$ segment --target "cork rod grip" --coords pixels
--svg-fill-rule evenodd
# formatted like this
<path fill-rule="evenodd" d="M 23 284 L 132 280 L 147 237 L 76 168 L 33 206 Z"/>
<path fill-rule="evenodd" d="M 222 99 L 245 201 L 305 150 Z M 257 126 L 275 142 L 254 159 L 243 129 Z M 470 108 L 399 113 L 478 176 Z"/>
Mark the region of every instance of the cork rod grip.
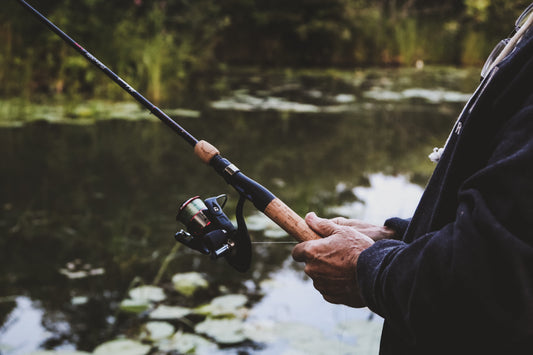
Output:
<path fill-rule="evenodd" d="M 269 218 L 281 227 L 295 239 L 300 242 L 311 240 L 320 239 L 321 237 L 312 230 L 306 223 L 304 219 L 303 219 L 278 198 L 274 198 L 267 206 L 264 212 Z"/>
<path fill-rule="evenodd" d="M 301 217 L 297 214 L 278 198 L 273 198 L 266 206 L 264 210 L 265 215 L 286 231 L 290 235 L 299 242 L 300 242 L 322 238 L 312 230 Z M 202 139 L 201 141 L 197 142 L 194 148 L 195 155 L 201 159 L 204 163 L 209 164 L 214 157 L 220 154 L 217 148 Z M 271 197 L 270 192 L 266 191 Z"/>
<path fill-rule="evenodd" d="M 201 139 L 194 147 L 194 151 L 195 155 L 201 159 L 204 163 L 209 164 L 212 158 L 220 153 L 217 148 L 212 145 L 206 141 L 202 140 Z"/>

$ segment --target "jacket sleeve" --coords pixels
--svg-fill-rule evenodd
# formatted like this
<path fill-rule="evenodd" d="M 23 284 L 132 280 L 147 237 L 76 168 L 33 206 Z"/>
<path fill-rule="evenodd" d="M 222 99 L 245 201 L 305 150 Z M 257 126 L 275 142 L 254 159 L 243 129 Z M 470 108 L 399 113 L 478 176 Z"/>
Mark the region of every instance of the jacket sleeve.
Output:
<path fill-rule="evenodd" d="M 454 221 L 441 229 L 419 237 L 409 244 L 396 240 L 384 240 L 377 242 L 360 255 L 357 267 L 358 285 L 369 308 L 386 319 L 387 325 L 409 343 L 432 345 L 462 342 L 497 346 L 504 343 L 511 349 L 516 346 L 532 345 L 533 339 L 533 129 L 533 104 L 524 108 L 508 121 L 502 129 L 495 149 L 488 163 L 463 183 L 458 193 L 459 202 Z"/>
<path fill-rule="evenodd" d="M 394 218 L 390 218 L 385 221 L 384 226 L 389 228 L 393 230 L 394 234 L 393 239 L 397 239 L 398 240 L 402 239 L 402 238 L 405 233 L 407 229 L 411 219 L 404 219 L 396 217 L 392 217 Z"/>

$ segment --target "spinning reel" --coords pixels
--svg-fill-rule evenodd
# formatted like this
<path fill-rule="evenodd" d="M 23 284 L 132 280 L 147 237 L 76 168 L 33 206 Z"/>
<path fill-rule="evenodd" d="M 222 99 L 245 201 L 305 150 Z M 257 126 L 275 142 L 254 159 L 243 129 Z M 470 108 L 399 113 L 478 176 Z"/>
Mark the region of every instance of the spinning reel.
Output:
<path fill-rule="evenodd" d="M 188 247 L 206 255 L 210 255 L 213 260 L 223 257 L 238 271 L 244 272 L 249 269 L 251 262 L 251 242 L 243 215 L 243 206 L 246 199 L 241 195 L 236 210 L 237 228 L 223 212 L 223 208 L 227 200 L 227 195 L 208 198 L 203 201 L 197 196 L 189 199 L 182 204 L 176 218 L 186 226 L 187 231 L 181 230 L 175 234 L 175 239 Z"/>

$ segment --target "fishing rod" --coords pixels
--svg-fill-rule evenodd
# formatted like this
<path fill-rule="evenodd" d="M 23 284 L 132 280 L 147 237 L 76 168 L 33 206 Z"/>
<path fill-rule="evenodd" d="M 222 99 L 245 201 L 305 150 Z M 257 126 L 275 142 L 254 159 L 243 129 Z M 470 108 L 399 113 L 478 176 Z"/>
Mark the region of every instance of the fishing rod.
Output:
<path fill-rule="evenodd" d="M 194 153 L 200 160 L 209 165 L 233 187 L 240 195 L 236 211 L 237 229 L 222 210 L 225 204 L 227 197 L 223 195 L 202 200 L 198 195 L 181 204 L 176 219 L 186 225 L 187 231 L 182 230 L 175 234 L 176 240 L 194 249 L 215 259 L 223 256 L 231 266 L 242 272 L 248 270 L 251 262 L 251 242 L 243 216 L 243 206 L 245 201 L 249 200 L 258 209 L 299 242 L 320 238 L 306 223 L 301 217 L 267 189 L 241 172 L 235 165 L 221 155 L 217 148 L 204 140 L 198 140 L 160 109 L 143 96 L 95 57 L 24 0 L 17 1 L 33 14 L 50 29 L 89 61 L 99 68 L 112 80 L 193 147 Z"/>

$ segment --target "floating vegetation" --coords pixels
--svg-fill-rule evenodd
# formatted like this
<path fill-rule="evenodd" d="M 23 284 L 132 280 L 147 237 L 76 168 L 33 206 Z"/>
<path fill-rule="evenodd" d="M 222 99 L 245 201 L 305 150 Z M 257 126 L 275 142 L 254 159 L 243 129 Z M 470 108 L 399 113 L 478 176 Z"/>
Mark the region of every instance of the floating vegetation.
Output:
<path fill-rule="evenodd" d="M 141 301 L 144 300 L 154 302 L 162 301 L 167 298 L 162 288 L 155 286 L 148 285 L 144 285 L 136 288 L 131 289 L 129 292 L 129 297 L 133 300 L 137 300 Z"/>
<path fill-rule="evenodd" d="M 244 323 L 240 320 L 236 319 L 217 319 L 207 318 L 206 320 L 196 325 L 195 332 L 206 335 L 213 339 L 219 344 L 230 345 L 244 342 L 247 338 L 245 331 Z"/>
<path fill-rule="evenodd" d="M 86 296 L 76 296 L 71 299 L 71 304 L 75 306 L 83 305 L 87 303 L 89 300 L 90 299 Z"/>
<path fill-rule="evenodd" d="M 75 260 L 67 263 L 64 268 L 59 269 L 59 272 L 65 276 L 70 279 L 80 279 L 85 278 L 91 276 L 96 276 L 105 274 L 105 269 L 100 267 L 94 268 L 90 263 L 84 263 L 79 259 Z"/>
<path fill-rule="evenodd" d="M 152 346 L 141 343 L 141 342 L 128 339 L 117 339 L 104 343 L 99 346 L 93 351 L 93 355 L 111 355 L 109 354 L 118 355 L 143 355 L 147 354 L 150 350 Z"/>
<path fill-rule="evenodd" d="M 151 307 L 153 303 L 162 301 L 166 299 L 166 296 L 162 288 L 148 285 L 144 285 L 136 288 L 131 289 L 129 292 L 129 298 L 124 299 L 120 304 L 119 309 L 125 312 L 135 313 L 139 313 L 143 312 L 147 310 Z"/>
<path fill-rule="evenodd" d="M 335 101 L 339 103 L 350 103 L 356 101 L 356 99 L 355 95 L 351 94 L 339 94 L 334 97 Z"/>
<path fill-rule="evenodd" d="M 149 309 L 152 303 L 147 300 L 143 299 L 124 299 L 120 304 L 119 309 L 124 312 L 135 313 L 141 313 Z"/>
<path fill-rule="evenodd" d="M 248 298 L 244 295 L 238 294 L 228 294 L 230 295 L 225 295 L 214 298 L 209 304 L 199 307 L 194 312 L 205 315 L 211 317 L 232 317 L 243 318 L 246 314 L 245 304 L 248 302 Z"/>
<path fill-rule="evenodd" d="M 175 274 L 172 278 L 172 283 L 175 290 L 182 294 L 186 296 L 192 296 L 196 291 L 200 289 L 204 289 L 208 288 L 209 284 L 203 275 L 197 272 L 189 272 L 187 273 Z"/>
<path fill-rule="evenodd" d="M 144 325 L 141 334 L 140 338 L 144 340 L 153 342 L 162 340 L 163 339 L 169 338 L 173 335 L 175 331 L 174 327 L 170 324 L 166 322 L 158 321 L 150 321 Z"/>
<path fill-rule="evenodd" d="M 240 93 L 236 93 L 234 97 L 222 99 L 211 103 L 211 107 L 216 109 L 223 110 L 254 111 L 261 111 L 272 110 L 286 112 L 309 113 L 316 113 L 320 111 L 319 107 L 315 105 L 289 101 L 285 99 L 277 97 L 258 97 L 247 94 Z"/>
<path fill-rule="evenodd" d="M 21 290 L 33 299 L 13 294 L 13 299 L 4 297 L 5 321 L 0 337 L 0 352 L 25 354 L 42 346 L 58 348 L 51 355 L 78 347 L 91 350 L 107 340 L 133 341 L 151 354 L 178 353 L 210 354 L 247 353 L 316 354 L 325 351 L 315 342 L 323 342 L 335 354 L 350 346 L 354 354 L 373 348 L 381 323 L 367 320 L 370 311 L 337 307 L 326 303 L 291 258 L 289 248 L 278 244 L 294 240 L 263 214 L 257 213 L 245 218 L 253 238 L 266 243 L 254 244 L 254 266 L 250 273 L 233 273 L 222 260 L 214 264 L 193 252 L 169 250 L 173 220 L 164 211 L 185 193 L 216 189 L 211 173 L 205 174 L 193 155 L 183 154 L 175 145 L 175 138 L 159 123 L 104 121 L 108 118 L 143 119 L 153 117 L 133 103 L 112 105 L 57 101 L 57 106 L 20 103 L 20 111 L 8 108 L 0 99 L 0 121 L 21 122 L 44 119 L 69 124 L 28 124 L 19 129 L 0 129 L 7 176 L 3 181 L 0 224 L 5 235 L 5 250 L 26 250 L 31 261 L 23 270 L 14 253 L 6 252 L 3 259 L 10 282 L 6 291 L 8 296 Z M 254 167 L 252 172 L 271 184 L 301 216 L 309 208 L 381 223 L 388 216 L 406 216 L 419 198 L 421 187 L 435 166 L 426 157 L 430 150 L 444 141 L 457 112 L 454 105 L 468 89 L 465 79 L 442 70 L 440 82 L 425 68 L 407 77 L 396 70 L 344 72 L 318 79 L 309 74 L 303 84 L 296 73 L 290 80 L 298 85 L 276 85 L 285 78 L 244 84 L 237 78 L 216 93 L 232 99 L 234 89 L 243 102 L 259 108 L 259 115 L 204 107 L 206 114 L 197 119 L 203 111 L 165 110 L 169 115 L 186 117 L 183 123 L 195 133 L 211 126 L 208 135 L 231 157 L 236 155 L 240 166 Z M 234 335 L 211 335 L 210 327 L 227 328 L 232 325 Z M 242 147 L 250 147 L 271 157 L 260 161 Z M 131 285 L 151 284 L 127 292 L 126 279 L 137 279 Z M 290 115 L 267 106 L 279 103 Z M 163 263 L 164 254 L 167 262 L 154 277 L 158 262 Z M 77 126 L 80 122 L 98 123 L 91 126 Z M 202 105 L 217 98 L 203 97 Z M 382 99 L 388 95 L 393 99 L 387 103 Z M 300 338 L 292 332 L 308 333 Z M 310 106 L 282 106 L 296 103 Z M 26 343 L 21 350 L 18 338 Z M 40 282 L 27 282 L 32 276 Z M 436 101 L 445 103 L 436 109 Z M 178 271 L 195 271 L 173 275 Z"/>
<path fill-rule="evenodd" d="M 247 338 L 252 341 L 259 343 L 271 343 L 275 342 L 278 337 L 276 333 L 277 323 L 271 320 L 265 319 L 257 320 L 251 322 L 246 322 L 244 325 L 244 332 Z"/>
<path fill-rule="evenodd" d="M 369 91 L 365 92 L 364 95 L 367 98 L 382 101 L 396 101 L 416 99 L 421 99 L 431 103 L 442 103 L 446 102 L 455 103 L 463 103 L 469 100 L 471 94 L 462 93 L 443 89 L 434 89 L 412 88 L 401 91 L 393 91 L 375 87 Z"/>
<path fill-rule="evenodd" d="M 195 334 L 185 333 L 178 331 L 168 340 L 159 342 L 158 347 L 160 350 L 169 352 L 172 351 L 176 351 L 182 354 L 195 354 L 199 355 L 208 354 L 213 354 L 213 352 L 217 350 L 218 346 L 214 343 L 200 336 Z"/>
<path fill-rule="evenodd" d="M 47 104 L 28 103 L 22 100 L 0 100 L 0 126 L 17 126 L 26 122 L 39 121 L 46 121 L 52 123 L 87 124 L 91 124 L 97 121 L 117 119 L 126 120 L 158 120 L 149 111 L 134 101 L 115 102 L 103 100 L 86 100 L 78 103 L 68 102 L 70 103 L 58 102 Z M 177 117 L 192 118 L 198 118 L 202 114 L 196 110 L 177 108 L 163 109 L 169 115 Z"/>
<path fill-rule="evenodd" d="M 177 306 L 160 305 L 152 311 L 148 315 L 150 319 L 156 319 L 163 320 L 178 319 L 186 316 L 194 312 L 188 308 Z"/>

